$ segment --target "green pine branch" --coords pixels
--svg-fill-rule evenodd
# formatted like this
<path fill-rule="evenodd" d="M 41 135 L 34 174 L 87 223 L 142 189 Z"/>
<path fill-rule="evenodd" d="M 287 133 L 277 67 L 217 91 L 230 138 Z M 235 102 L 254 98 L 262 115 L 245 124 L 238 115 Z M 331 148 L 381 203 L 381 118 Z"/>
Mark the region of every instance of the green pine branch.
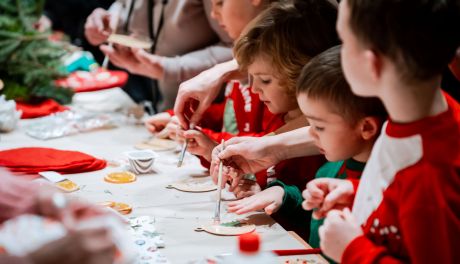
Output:
<path fill-rule="evenodd" d="M 53 81 L 66 75 L 64 71 L 61 59 L 66 53 L 66 46 L 62 43 L 52 42 L 48 40 L 49 34 L 38 32 L 34 29 L 34 24 L 42 14 L 44 5 L 44 0 L 2 0 L 0 3 L 0 79 L 5 80 L 5 87 L 0 92 L 6 95 L 7 99 L 13 99 L 25 101 L 34 100 L 38 98 L 52 98 L 61 103 L 69 103 L 73 94 L 71 90 L 64 88 L 55 86 Z"/>

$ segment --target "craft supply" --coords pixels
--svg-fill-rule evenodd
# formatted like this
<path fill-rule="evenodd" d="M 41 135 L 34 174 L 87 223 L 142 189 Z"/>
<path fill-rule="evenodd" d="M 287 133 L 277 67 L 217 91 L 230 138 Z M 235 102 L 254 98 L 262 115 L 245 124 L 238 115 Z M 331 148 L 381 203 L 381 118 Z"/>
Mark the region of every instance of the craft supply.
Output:
<path fill-rule="evenodd" d="M 177 167 L 181 167 L 182 166 L 185 155 L 185 153 L 187 149 L 189 141 L 190 140 L 186 139 L 183 144 L 180 154 L 178 162 Z M 190 129 L 194 130 L 194 126 L 192 123 L 190 126 Z"/>
<path fill-rule="evenodd" d="M 124 215 L 130 214 L 132 211 L 132 207 L 129 205 L 125 203 L 109 201 L 104 202 L 98 203 L 99 205 L 111 208 L 120 213 Z"/>
<path fill-rule="evenodd" d="M 21 111 L 17 111 L 16 108 L 16 102 L 13 100 L 6 100 L 5 95 L 1 95 L 0 98 L 0 132 L 9 132 L 15 129 L 19 120 L 21 116 Z M 3 85 L 3 83 L 0 84 Z"/>
<path fill-rule="evenodd" d="M 131 170 L 132 171 L 137 174 L 143 174 L 152 172 L 153 166 L 155 160 L 158 156 L 158 154 L 151 150 L 139 150 L 135 151 L 125 152 L 125 154 L 128 158 Z"/>
<path fill-rule="evenodd" d="M 39 172 L 38 174 L 50 181 L 54 183 L 54 185 L 63 191 L 68 192 L 72 192 L 76 191 L 80 189 L 78 185 L 72 181 L 64 177 L 59 173 L 54 171 L 42 171 L 44 172 Z"/>
<path fill-rule="evenodd" d="M 279 261 L 273 253 L 265 251 L 261 251 L 261 241 L 260 236 L 256 233 L 248 233 L 250 234 L 245 234 L 238 237 L 239 250 L 233 254 L 223 258 L 222 264 L 231 264 L 235 263 L 242 264 L 272 264 L 279 263 Z"/>
<path fill-rule="evenodd" d="M 206 224 L 200 227 L 195 229 L 195 231 L 200 232 L 204 231 L 211 234 L 223 236 L 235 236 L 253 232 L 255 230 L 256 226 L 242 221 L 232 221 L 232 222 L 217 224 L 215 222 L 211 224 Z"/>
<path fill-rule="evenodd" d="M 273 253 L 279 256 L 285 256 L 304 255 L 308 255 L 321 254 L 321 249 L 319 248 L 312 248 L 308 249 L 297 249 L 279 250 L 272 250 Z"/>
<path fill-rule="evenodd" d="M 219 162 L 218 175 L 217 194 L 216 205 L 214 217 L 214 222 L 217 224 L 221 223 L 220 222 L 220 215 L 221 199 L 222 191 L 223 163 L 222 161 Z M 223 151 L 225 148 L 225 142 L 223 138 L 221 142 L 222 148 Z"/>
<path fill-rule="evenodd" d="M 89 113 L 78 111 L 72 111 L 68 111 L 60 112 L 52 115 L 36 119 L 25 127 L 27 135 L 39 139 L 44 140 L 66 136 L 98 129 L 103 129 L 114 128 L 116 125 L 116 120 L 113 115 Z"/>
<path fill-rule="evenodd" d="M 117 87 L 121 87 L 128 81 L 128 75 L 125 71 L 109 70 L 100 68 L 97 70 L 89 72 L 85 71 L 77 71 L 72 73 L 68 76 L 64 78 L 55 81 L 56 85 L 64 87 L 72 88 L 76 93 L 91 92 L 113 88 Z"/>
<path fill-rule="evenodd" d="M 207 177 L 203 178 L 195 178 L 187 179 L 179 181 L 169 184 L 166 188 L 171 189 L 176 189 L 180 191 L 188 192 L 192 192 L 196 193 L 213 191 L 217 189 L 217 187 L 213 182 L 211 178 L 212 177 Z"/>
<path fill-rule="evenodd" d="M 156 138 L 149 139 L 151 140 L 144 141 L 136 145 L 135 144 L 135 148 L 140 149 L 150 149 L 154 151 L 166 151 L 175 150 L 178 146 L 176 142 L 172 140 L 155 137 Z"/>
<path fill-rule="evenodd" d="M 119 7 L 114 18 L 114 20 L 113 25 L 109 25 L 109 26 L 113 31 L 113 33 L 117 33 L 116 32 L 123 8 Z M 107 69 L 109 61 L 109 59 L 108 55 L 105 55 L 102 65 L 102 68 Z M 112 47 L 112 42 L 107 41 L 109 42 L 109 46 Z M 110 39 L 110 36 L 109 37 Z"/>
<path fill-rule="evenodd" d="M 308 261 L 304 259 L 300 259 L 298 258 L 294 260 L 287 260 L 283 263 L 286 264 L 308 264 Z"/>
<path fill-rule="evenodd" d="M 140 216 L 136 217 L 132 217 L 128 218 L 129 226 L 130 226 L 129 231 L 134 241 L 135 246 L 137 253 L 137 258 L 134 263 L 138 264 L 151 263 L 169 263 L 168 259 L 162 254 L 161 249 L 165 247 L 165 243 L 161 233 L 159 233 L 155 226 L 155 218 L 150 216 Z"/>
<path fill-rule="evenodd" d="M 126 171 L 121 171 L 123 172 L 114 172 L 107 174 L 104 178 L 105 181 L 112 183 L 120 184 L 123 183 L 130 183 L 136 181 L 137 178 L 136 175 L 130 172 Z"/>
<path fill-rule="evenodd" d="M 108 39 L 107 42 L 121 45 L 126 47 L 142 49 L 150 49 L 152 45 L 153 44 L 149 41 L 142 40 L 134 37 L 125 35 L 117 34 L 111 34 Z"/>

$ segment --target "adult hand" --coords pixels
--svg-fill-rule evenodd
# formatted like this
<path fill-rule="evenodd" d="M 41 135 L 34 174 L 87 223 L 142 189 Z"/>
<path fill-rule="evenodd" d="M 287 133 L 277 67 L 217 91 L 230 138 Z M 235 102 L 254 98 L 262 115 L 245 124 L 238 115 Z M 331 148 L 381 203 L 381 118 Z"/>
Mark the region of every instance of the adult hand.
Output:
<path fill-rule="evenodd" d="M 94 228 L 96 229 L 74 230 L 70 231 L 66 236 L 58 240 L 49 243 L 31 253 L 26 257 L 31 263 L 38 264 L 59 263 L 78 264 L 82 263 L 95 264 L 112 264 L 114 261 L 115 253 L 116 249 L 111 236 L 110 231 L 105 228 Z"/>
<path fill-rule="evenodd" d="M 181 125 L 184 129 L 189 129 L 190 124 L 197 125 L 206 109 L 210 106 L 220 91 L 225 81 L 232 77 L 232 74 L 238 71 L 238 66 L 235 60 L 233 60 L 228 62 L 219 64 L 201 73 L 195 77 L 181 84 L 179 88 L 174 107 L 174 111 L 178 118 Z"/>
<path fill-rule="evenodd" d="M 265 210 L 266 214 L 270 215 L 275 212 L 281 207 L 284 194 L 284 189 L 279 186 L 273 186 L 251 196 L 238 201 L 230 202 L 228 205 L 228 211 L 234 213 L 238 214 L 242 214 L 254 211 L 261 210 Z"/>
<path fill-rule="evenodd" d="M 274 146 L 271 141 L 273 137 L 263 137 L 259 138 L 255 137 L 235 137 L 225 142 L 225 150 L 222 150 L 221 144 L 215 147 L 212 153 L 211 172 L 214 172 L 214 167 L 218 166 L 219 162 L 223 159 L 225 164 L 232 167 L 242 174 L 256 173 L 260 171 L 269 168 L 284 159 L 280 154 L 280 150 L 276 151 Z"/>
<path fill-rule="evenodd" d="M 133 54 L 139 63 L 132 70 L 133 73 L 143 75 L 153 79 L 160 80 L 164 79 L 164 68 L 162 62 L 163 57 L 149 53 L 142 49 L 132 49 Z"/>
<path fill-rule="evenodd" d="M 346 248 L 354 239 L 363 234 L 362 229 L 347 207 L 343 211 L 333 210 L 328 213 L 323 225 L 319 228 L 320 246 L 323 253 L 337 262 L 340 262 L 343 254 Z"/>
<path fill-rule="evenodd" d="M 317 219 L 324 218 L 329 211 L 333 209 L 342 209 L 346 207 L 351 207 L 353 201 L 354 193 L 353 184 L 348 180 L 329 178 L 318 178 L 320 179 L 315 179 L 309 182 L 302 194 L 303 198 L 305 199 L 302 205 L 305 210 L 309 210 L 318 209 L 313 212 L 313 217 Z"/>
<path fill-rule="evenodd" d="M 89 43 L 95 46 L 99 45 L 106 41 L 112 32 L 110 25 L 111 15 L 107 10 L 101 8 L 97 8 L 89 15 L 86 21 L 85 26 L 85 35 Z"/>

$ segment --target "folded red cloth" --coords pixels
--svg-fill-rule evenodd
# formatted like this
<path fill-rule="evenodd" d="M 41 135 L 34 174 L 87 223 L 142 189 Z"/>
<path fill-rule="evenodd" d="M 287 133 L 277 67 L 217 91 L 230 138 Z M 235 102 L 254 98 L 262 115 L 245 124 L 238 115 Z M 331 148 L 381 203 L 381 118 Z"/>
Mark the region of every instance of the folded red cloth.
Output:
<path fill-rule="evenodd" d="M 76 92 L 87 92 L 100 90 L 124 86 L 128 79 L 128 74 L 123 71 L 115 71 L 102 69 L 93 72 L 79 71 L 74 72 L 67 77 L 56 81 L 56 85 L 64 87 L 68 87 L 72 88 Z"/>
<path fill-rule="evenodd" d="M 106 167 L 106 161 L 98 159 L 94 157 L 78 151 L 68 151 L 49 148 L 31 147 L 29 148 L 19 148 L 0 151 L 0 165 L 8 168 L 14 172 L 21 172 L 33 174 L 43 171 L 55 171 L 66 174 L 73 173 L 79 173 L 98 170 L 102 169 Z"/>
<path fill-rule="evenodd" d="M 21 110 L 22 112 L 21 118 L 24 119 L 34 118 L 39 117 L 46 116 L 57 112 L 61 112 L 69 109 L 69 108 L 61 105 L 55 101 L 51 99 L 47 99 L 47 100 L 40 102 L 42 103 L 34 104 L 28 104 L 20 102 L 16 102 L 16 106 L 17 110 Z"/>

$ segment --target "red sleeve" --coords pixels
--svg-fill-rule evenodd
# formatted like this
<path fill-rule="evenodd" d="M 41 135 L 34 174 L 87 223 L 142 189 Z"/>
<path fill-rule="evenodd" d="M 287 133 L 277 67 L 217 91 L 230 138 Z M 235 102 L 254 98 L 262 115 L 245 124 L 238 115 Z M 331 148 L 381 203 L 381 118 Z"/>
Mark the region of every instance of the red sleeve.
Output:
<path fill-rule="evenodd" d="M 353 186 L 354 194 L 356 194 L 359 184 L 360 180 L 358 179 L 348 179 L 352 184 Z"/>
<path fill-rule="evenodd" d="M 220 103 L 215 103 L 210 106 L 203 114 L 200 124 L 201 127 L 210 129 L 215 130 L 221 130 L 223 125 L 223 118 L 225 106 L 225 101 L 224 101 Z M 167 109 L 169 110 L 164 111 L 170 115 L 170 116 L 174 116 L 174 110 L 172 109 Z"/>
<path fill-rule="evenodd" d="M 342 257 L 341 263 L 343 264 L 352 263 L 350 264 L 359 263 L 395 263 L 404 263 L 404 262 L 391 257 L 386 255 L 386 248 L 382 246 L 378 246 L 373 244 L 373 242 L 368 239 L 364 236 L 359 236 L 350 243 L 347 247 Z"/>
<path fill-rule="evenodd" d="M 200 160 L 200 164 L 205 168 L 209 170 L 210 168 L 210 162 L 206 160 L 203 156 L 195 155 Z"/>
<path fill-rule="evenodd" d="M 375 234 L 367 233 L 365 237 L 360 237 L 351 242 L 346 249 L 342 258 L 342 263 L 396 263 L 400 262 L 423 263 L 450 263 L 460 259 L 460 213 L 460 168 L 447 164 L 430 164 L 421 162 L 398 173 L 393 182 L 384 192 L 384 199 L 372 216 L 381 219 L 397 219 L 394 223 L 399 228 L 400 240 L 396 239 L 386 241 Z M 406 255 L 401 258 L 401 254 Z"/>
<path fill-rule="evenodd" d="M 168 113 L 170 116 L 174 116 L 174 110 L 173 109 L 169 109 L 164 112 Z"/>
<path fill-rule="evenodd" d="M 219 131 L 222 130 L 223 124 L 224 109 L 225 109 L 226 100 L 222 101 L 224 102 L 219 103 L 215 103 L 210 106 L 204 113 L 202 118 L 200 122 L 200 126 L 204 128 L 207 128 L 215 131 Z"/>

